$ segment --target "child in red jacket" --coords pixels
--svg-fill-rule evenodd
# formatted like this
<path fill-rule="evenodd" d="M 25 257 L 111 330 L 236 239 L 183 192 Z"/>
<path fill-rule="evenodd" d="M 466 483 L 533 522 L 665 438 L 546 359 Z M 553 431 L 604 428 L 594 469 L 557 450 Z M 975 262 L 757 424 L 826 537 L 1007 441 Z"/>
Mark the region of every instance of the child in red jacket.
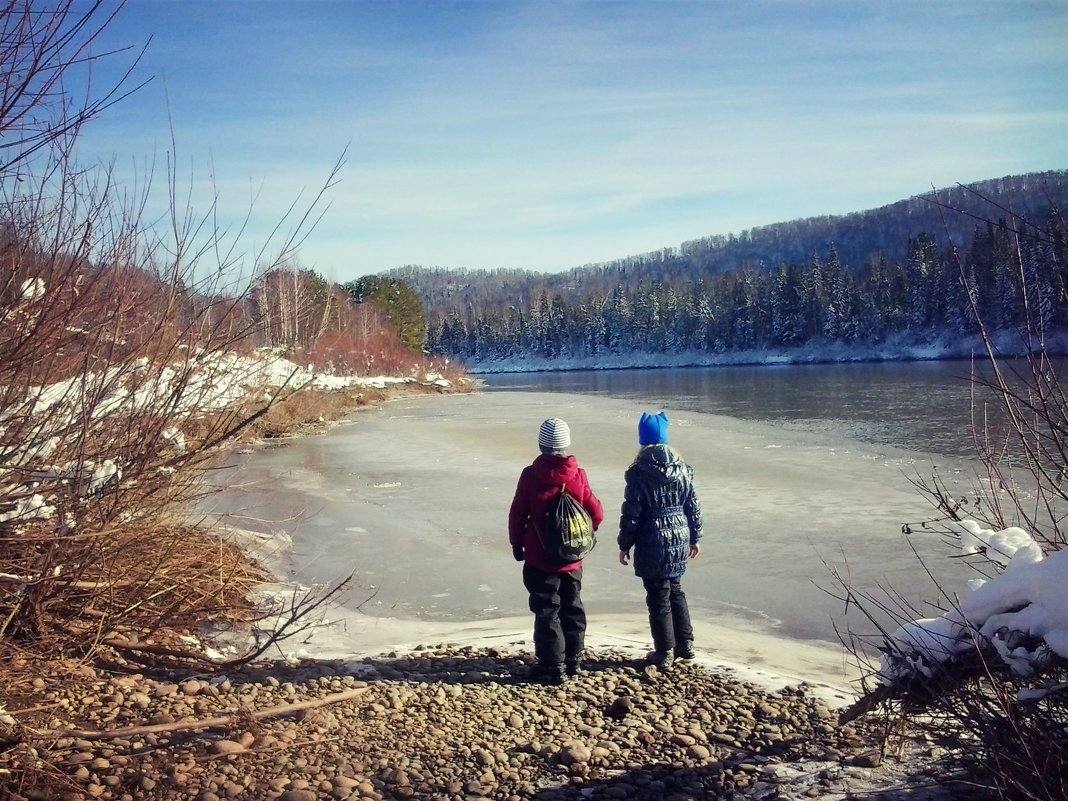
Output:
<path fill-rule="evenodd" d="M 529 607 L 535 617 L 533 637 L 537 661 L 532 678 L 551 684 L 563 684 L 567 676 L 577 676 L 580 668 L 587 618 L 581 599 L 582 561 L 558 566 L 543 551 L 537 528 L 562 485 L 579 501 L 590 515 L 595 531 L 603 519 L 603 506 L 591 489 L 585 471 L 579 467 L 575 457 L 566 453 L 571 444 L 569 425 L 558 417 L 543 421 L 539 431 L 538 445 L 542 453 L 521 474 L 509 514 L 509 539 L 515 559 L 523 562 L 523 582 L 529 593 Z"/>

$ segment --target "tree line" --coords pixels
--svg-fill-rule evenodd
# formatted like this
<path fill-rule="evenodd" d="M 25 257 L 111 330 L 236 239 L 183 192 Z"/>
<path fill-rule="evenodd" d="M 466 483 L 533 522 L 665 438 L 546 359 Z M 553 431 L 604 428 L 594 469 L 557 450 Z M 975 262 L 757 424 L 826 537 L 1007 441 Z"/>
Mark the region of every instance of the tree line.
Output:
<path fill-rule="evenodd" d="M 966 247 L 944 246 L 929 232 L 908 238 L 902 260 L 874 257 L 858 268 L 844 263 L 835 244 L 802 263 L 781 263 L 772 270 L 747 264 L 735 270 L 692 278 L 688 271 L 670 270 L 603 288 L 593 284 L 551 287 L 542 282 L 525 300 L 478 298 L 447 310 L 429 309 L 428 350 L 477 363 L 520 357 L 594 357 L 604 354 L 697 352 L 711 354 L 771 348 L 791 348 L 819 341 L 871 346 L 903 333 L 955 335 L 974 330 L 973 307 L 994 331 L 1022 327 L 1029 314 L 1037 314 L 1040 330 L 1063 329 L 1068 321 L 1068 275 L 1065 270 L 1066 241 L 1064 219 L 1052 213 L 1043 226 L 1023 231 L 1006 219 L 976 225 Z"/>

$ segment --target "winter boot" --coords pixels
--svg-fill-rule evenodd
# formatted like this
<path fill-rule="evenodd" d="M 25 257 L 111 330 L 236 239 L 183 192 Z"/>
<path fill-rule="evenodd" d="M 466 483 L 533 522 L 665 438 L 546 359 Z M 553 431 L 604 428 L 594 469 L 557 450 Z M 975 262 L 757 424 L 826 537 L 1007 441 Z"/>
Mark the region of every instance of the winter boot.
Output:
<path fill-rule="evenodd" d="M 532 667 L 528 675 L 528 680 L 532 682 L 552 686 L 560 686 L 565 684 L 567 676 L 564 664 L 552 664 L 539 662 Z"/>
<path fill-rule="evenodd" d="M 674 659 L 672 651 L 651 651 L 647 657 L 647 664 L 656 667 L 661 670 L 667 670 L 672 666 Z"/>
<path fill-rule="evenodd" d="M 674 649 L 674 655 L 675 659 L 684 660 L 692 660 L 696 657 L 692 640 L 688 640 L 676 645 Z"/>

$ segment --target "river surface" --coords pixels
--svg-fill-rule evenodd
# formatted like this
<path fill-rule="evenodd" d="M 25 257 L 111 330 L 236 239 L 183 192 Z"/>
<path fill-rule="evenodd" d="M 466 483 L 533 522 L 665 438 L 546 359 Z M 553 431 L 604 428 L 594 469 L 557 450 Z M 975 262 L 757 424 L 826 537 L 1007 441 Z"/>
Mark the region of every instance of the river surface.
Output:
<path fill-rule="evenodd" d="M 983 420 L 983 411 L 996 405 L 989 391 L 970 380 L 980 374 L 967 360 L 810 365 L 754 366 L 491 374 L 482 377 L 490 390 L 579 393 L 637 400 L 651 406 L 689 410 L 789 426 L 806 431 L 828 433 L 871 443 L 954 456 L 971 456 L 976 452 L 971 434 L 973 415 Z"/>
<path fill-rule="evenodd" d="M 928 572 L 950 593 L 963 593 L 969 574 L 945 541 L 921 527 L 934 511 L 913 484 L 937 472 L 955 494 L 965 495 L 974 484 L 977 464 L 969 458 L 972 391 L 966 362 L 943 363 L 707 368 L 487 376 L 487 391 L 465 395 L 404 398 L 359 412 L 349 422 L 322 435 L 303 437 L 236 457 L 214 509 L 238 527 L 263 532 L 277 545 L 275 569 L 286 578 L 304 585 L 324 584 L 355 570 L 347 605 L 373 617 L 435 621 L 469 621 L 527 614 L 525 593 L 507 543 L 507 513 L 520 470 L 536 456 L 537 427 L 545 417 L 560 416 L 571 424 L 574 449 L 606 511 L 598 548 L 587 562 L 584 593 L 591 615 L 645 614 L 640 582 L 616 560 L 615 537 L 625 469 L 636 453 L 636 422 L 642 411 L 669 410 L 672 443 L 694 467 L 705 518 L 704 550 L 683 579 L 695 617 L 792 638 L 835 642 L 842 627 L 871 628 L 854 603 L 843 602 L 842 581 L 860 593 L 907 599 L 911 610 L 875 609 L 881 625 L 938 613 L 938 592 Z"/>

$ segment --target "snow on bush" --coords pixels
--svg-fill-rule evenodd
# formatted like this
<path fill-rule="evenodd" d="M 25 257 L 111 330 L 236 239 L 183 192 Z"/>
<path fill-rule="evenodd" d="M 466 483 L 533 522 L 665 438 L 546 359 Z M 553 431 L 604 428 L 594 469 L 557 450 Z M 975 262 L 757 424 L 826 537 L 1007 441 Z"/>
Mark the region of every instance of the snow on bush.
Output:
<path fill-rule="evenodd" d="M 992 579 L 972 583 L 973 591 L 954 608 L 939 617 L 914 620 L 899 628 L 891 637 L 891 648 L 881 661 L 879 675 L 882 682 L 887 684 L 917 674 L 931 678 L 937 669 L 958 656 L 977 649 L 991 650 L 1017 675 L 1025 678 L 1033 675 L 1050 661 L 1053 655 L 1068 659 L 1068 550 L 1060 550 L 1047 556 L 1028 533 L 1015 526 L 998 531 L 984 528 L 973 520 L 956 523 L 963 554 L 981 554 L 1003 570 Z"/>
<path fill-rule="evenodd" d="M 21 523 L 52 518 L 57 508 L 44 487 L 64 485 L 78 497 L 89 498 L 116 486 L 122 480 L 124 453 L 74 461 L 52 461 L 65 445 L 73 445 L 90 430 L 103 430 L 117 421 L 162 414 L 171 422 L 160 434 L 160 445 L 181 454 L 187 451 L 186 435 L 179 428 L 181 420 L 193 419 L 233 408 L 252 398 L 267 401 L 281 388 L 338 389 L 355 386 L 384 388 L 388 385 L 416 381 L 415 377 L 328 375 L 294 363 L 268 348 L 248 357 L 231 351 L 198 351 L 183 363 L 156 365 L 142 358 L 43 386 L 30 386 L 21 395 L 21 400 L 0 411 L 0 434 L 7 424 L 33 422 L 32 428 L 55 435 L 5 446 L 4 463 L 16 469 L 0 469 L 0 523 Z M 442 376 L 426 377 L 439 385 L 448 383 Z"/>

